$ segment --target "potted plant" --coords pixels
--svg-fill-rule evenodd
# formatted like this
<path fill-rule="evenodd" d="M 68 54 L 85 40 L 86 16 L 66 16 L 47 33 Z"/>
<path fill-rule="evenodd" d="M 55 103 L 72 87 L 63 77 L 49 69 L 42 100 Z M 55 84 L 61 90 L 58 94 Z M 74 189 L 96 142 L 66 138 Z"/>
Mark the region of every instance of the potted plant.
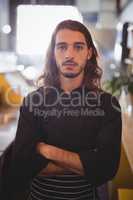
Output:
<path fill-rule="evenodd" d="M 122 76 L 113 76 L 112 79 L 108 80 L 106 80 L 103 84 L 103 86 L 104 90 L 110 93 L 118 98 L 120 97 L 122 89 L 122 87 L 126 85 L 127 81 L 127 78 Z"/>
<path fill-rule="evenodd" d="M 120 97 L 122 89 L 125 88 L 127 92 L 128 92 L 131 97 L 132 100 L 133 98 L 133 76 L 127 77 L 129 76 L 124 75 L 122 76 L 118 75 L 120 76 L 113 76 L 111 80 L 108 80 L 104 82 L 103 87 L 107 92 L 111 92 L 110 93 L 118 98 Z"/>

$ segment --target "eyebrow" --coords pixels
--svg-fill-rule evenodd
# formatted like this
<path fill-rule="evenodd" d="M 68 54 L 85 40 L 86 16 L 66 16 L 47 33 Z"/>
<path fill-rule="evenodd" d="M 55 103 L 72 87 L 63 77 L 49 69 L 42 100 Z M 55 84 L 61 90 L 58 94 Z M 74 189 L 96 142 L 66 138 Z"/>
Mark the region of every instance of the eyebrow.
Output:
<path fill-rule="evenodd" d="M 55 46 L 66 45 L 69 43 L 63 42 L 59 42 L 55 44 Z M 85 46 L 86 45 L 85 42 L 74 42 L 74 44 L 78 45 L 82 45 Z"/>

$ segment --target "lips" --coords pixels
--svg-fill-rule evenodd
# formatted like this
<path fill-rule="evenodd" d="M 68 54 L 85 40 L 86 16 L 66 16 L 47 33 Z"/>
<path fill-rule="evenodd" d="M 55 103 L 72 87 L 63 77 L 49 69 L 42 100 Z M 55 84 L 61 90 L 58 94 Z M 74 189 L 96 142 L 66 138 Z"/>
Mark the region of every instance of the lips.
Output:
<path fill-rule="evenodd" d="M 78 64 L 71 62 L 67 62 L 62 64 L 64 65 L 62 66 L 76 66 Z"/>

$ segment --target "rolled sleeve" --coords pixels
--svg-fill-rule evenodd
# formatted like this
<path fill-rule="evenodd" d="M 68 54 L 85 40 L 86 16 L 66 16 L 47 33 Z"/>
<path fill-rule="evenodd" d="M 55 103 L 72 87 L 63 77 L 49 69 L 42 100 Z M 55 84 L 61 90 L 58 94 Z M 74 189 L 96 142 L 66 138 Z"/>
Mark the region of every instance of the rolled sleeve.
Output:
<path fill-rule="evenodd" d="M 93 149 L 85 149 L 79 152 L 79 155 L 83 165 L 85 173 L 85 175 L 90 183 L 98 186 L 112 179 L 115 175 L 118 169 L 120 159 L 121 141 L 122 124 L 121 115 L 121 111 L 120 106 L 116 98 L 108 95 L 107 96 L 104 100 L 104 106 L 105 114 L 102 121 L 102 127 L 97 136 L 95 148 Z"/>

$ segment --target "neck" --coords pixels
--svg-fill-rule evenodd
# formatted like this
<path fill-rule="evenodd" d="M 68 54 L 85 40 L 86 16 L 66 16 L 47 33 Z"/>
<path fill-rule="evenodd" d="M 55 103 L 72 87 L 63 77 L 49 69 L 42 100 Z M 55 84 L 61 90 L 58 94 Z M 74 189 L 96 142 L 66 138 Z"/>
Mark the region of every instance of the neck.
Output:
<path fill-rule="evenodd" d="M 83 82 L 83 79 L 84 73 L 81 73 L 78 77 L 74 78 L 67 78 L 62 75 L 60 76 L 60 80 L 61 88 L 66 92 L 71 92 L 72 90 L 81 86 Z"/>

